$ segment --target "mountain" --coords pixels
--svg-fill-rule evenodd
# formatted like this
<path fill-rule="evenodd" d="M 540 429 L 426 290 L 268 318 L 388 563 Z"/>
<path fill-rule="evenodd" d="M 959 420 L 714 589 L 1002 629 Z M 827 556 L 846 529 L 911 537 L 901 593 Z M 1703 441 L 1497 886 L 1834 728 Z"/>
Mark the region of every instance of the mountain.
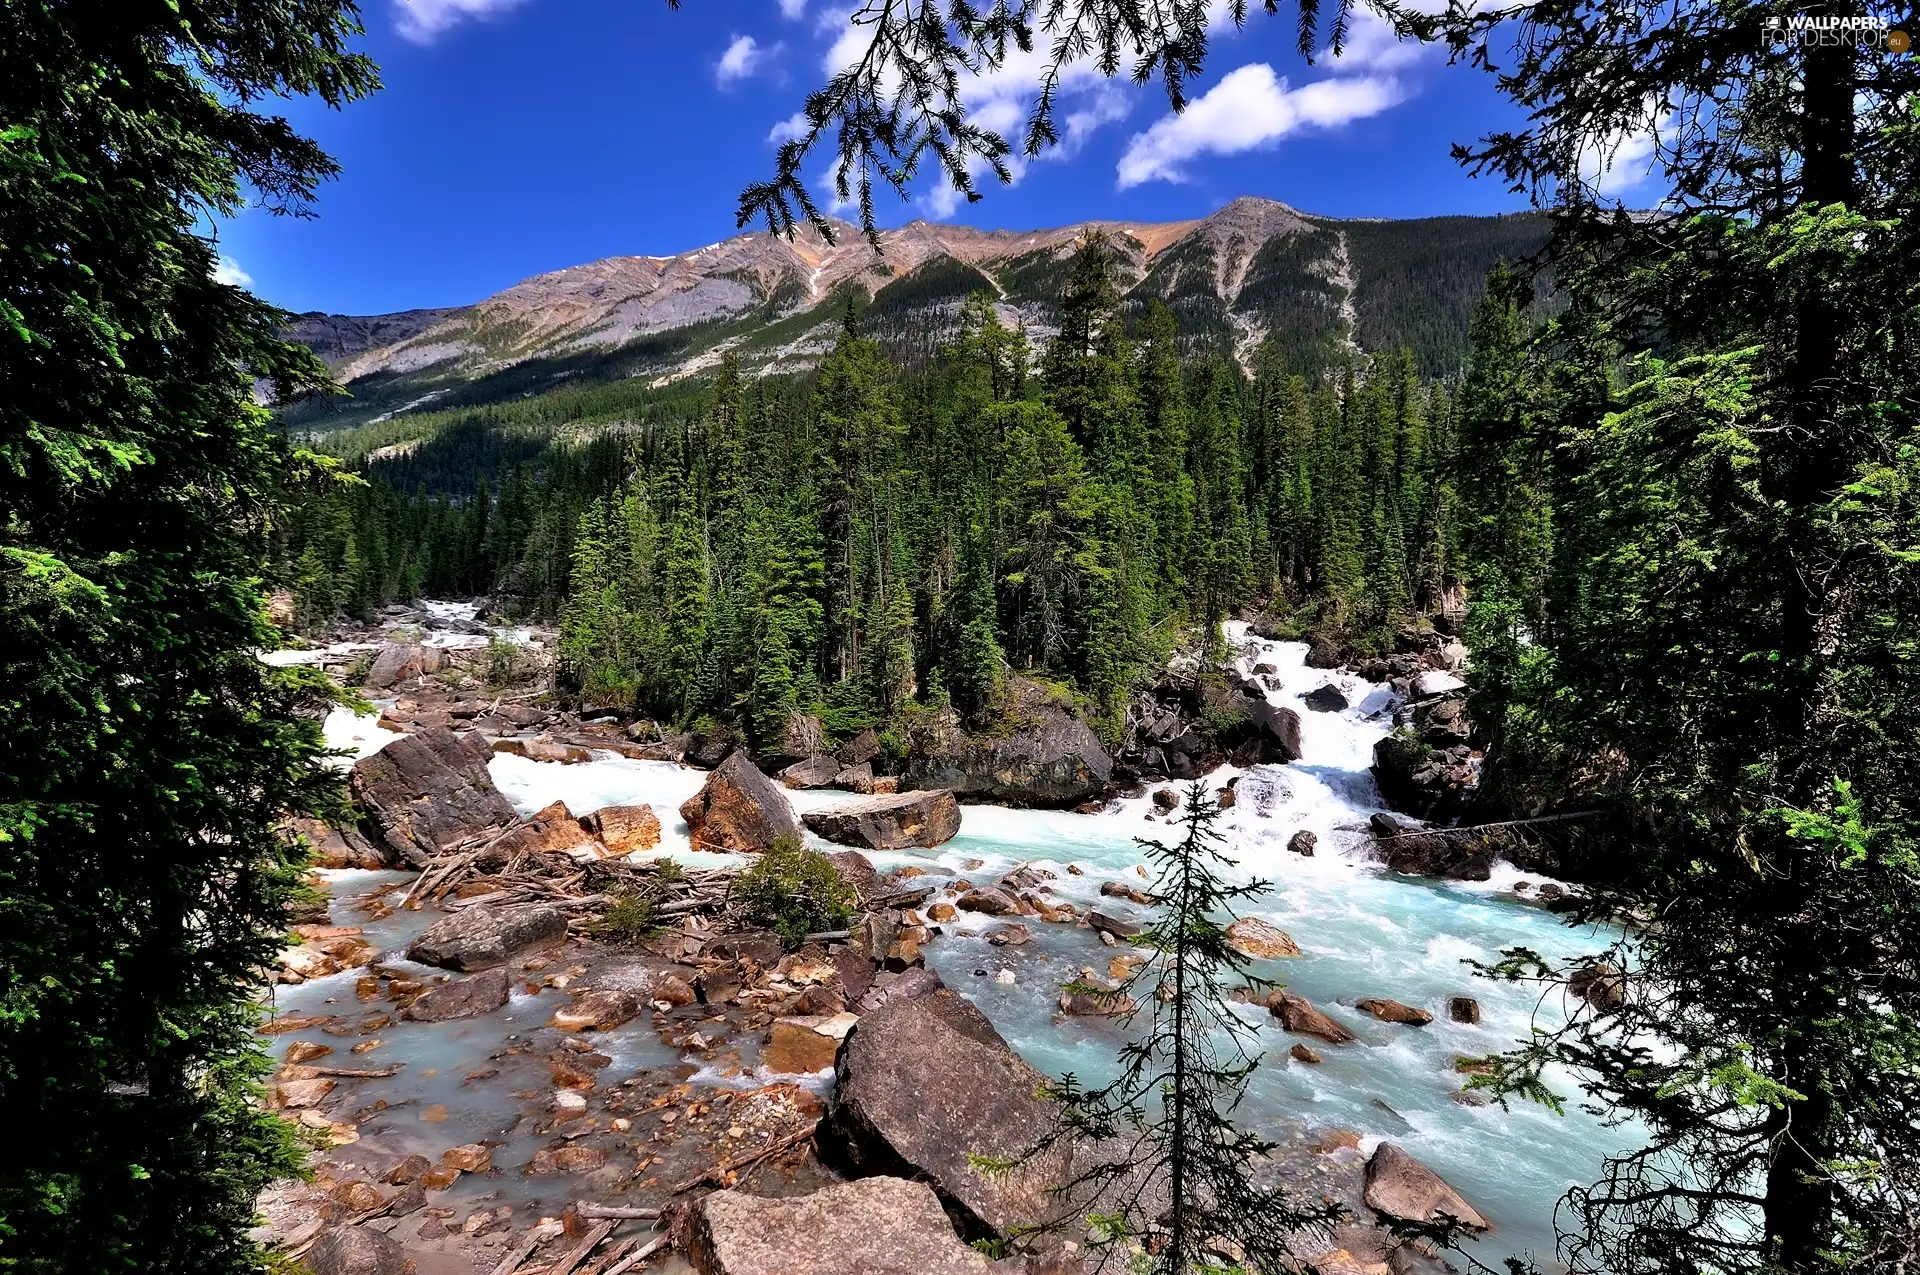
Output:
<path fill-rule="evenodd" d="M 616 257 L 536 276 L 471 306 L 366 317 L 302 314 L 291 331 L 326 359 L 354 397 L 296 410 L 301 424 L 324 428 L 383 420 L 403 411 L 523 396 L 563 378 L 640 377 L 657 386 L 700 372 L 732 352 L 749 372 L 799 371 L 818 360 L 850 295 L 864 310 L 866 329 L 899 344 L 937 337 L 969 294 L 985 290 L 997 296 L 1005 315 L 1042 339 L 1053 331 L 1053 308 L 1075 246 L 1086 232 L 1103 232 L 1114 247 L 1129 303 L 1159 296 L 1176 311 L 1187 343 L 1230 351 L 1244 366 L 1269 338 L 1303 371 L 1351 353 L 1410 349 L 1423 373 L 1448 374 L 1465 361 L 1469 318 L 1491 265 L 1532 255 L 1545 242 L 1545 220 L 1534 214 L 1393 221 L 1320 218 L 1269 200 L 1243 196 L 1203 219 L 1157 224 L 1095 220 L 1043 231 L 990 231 L 918 221 L 879 234 L 879 253 L 853 225 L 835 221 L 832 242 L 810 227 L 791 240 L 756 231 L 678 255 Z"/>

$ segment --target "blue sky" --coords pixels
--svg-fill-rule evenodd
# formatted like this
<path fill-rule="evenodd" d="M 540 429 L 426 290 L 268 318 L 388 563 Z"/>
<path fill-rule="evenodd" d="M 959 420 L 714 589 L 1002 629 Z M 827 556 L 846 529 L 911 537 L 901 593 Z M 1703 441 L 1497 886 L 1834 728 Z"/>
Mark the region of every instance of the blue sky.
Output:
<path fill-rule="evenodd" d="M 287 309 L 367 313 L 472 302 L 534 274 L 617 254 L 675 254 L 731 235 L 740 186 L 771 172 L 775 137 L 854 39 L 843 0 L 687 0 L 679 13 L 654 0 L 364 0 L 365 48 L 381 65 L 385 89 L 338 114 L 304 101 L 287 105 L 288 118 L 331 150 L 345 173 L 324 188 L 312 221 L 249 212 L 219 227 L 224 272 Z M 1345 57 L 1309 66 L 1295 55 L 1289 16 L 1266 17 L 1254 3 L 1244 31 L 1222 24 L 1187 114 L 1173 118 L 1158 88 L 1110 84 L 1087 72 L 1069 77 L 1061 115 L 1074 127 L 1061 154 L 1025 165 L 1011 188 L 988 181 L 984 202 L 956 207 L 930 180 L 911 205 L 881 196 L 883 225 L 925 217 L 991 228 L 1045 227 L 1093 217 L 1162 221 L 1203 215 L 1237 195 L 1254 193 L 1327 215 L 1396 217 L 1507 211 L 1524 205 L 1495 180 L 1470 178 L 1448 156 L 1449 145 L 1513 121 L 1485 73 L 1446 65 L 1443 53 L 1397 45 L 1383 29 L 1362 19 Z M 1031 76 L 1015 65 L 968 87 L 982 120 L 1018 124 L 1031 100 Z M 824 187 L 829 157 L 813 164 Z"/>

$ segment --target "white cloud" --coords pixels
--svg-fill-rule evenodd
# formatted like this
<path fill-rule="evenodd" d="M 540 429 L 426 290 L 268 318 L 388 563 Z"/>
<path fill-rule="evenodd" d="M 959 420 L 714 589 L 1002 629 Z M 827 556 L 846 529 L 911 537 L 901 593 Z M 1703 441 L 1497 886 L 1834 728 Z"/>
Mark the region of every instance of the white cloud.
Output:
<path fill-rule="evenodd" d="M 765 66 L 768 61 L 781 50 L 782 45 L 765 46 L 758 43 L 751 35 L 736 36 L 725 50 L 715 67 L 716 82 L 723 88 L 754 75 Z"/>
<path fill-rule="evenodd" d="M 777 0 L 782 17 L 790 21 L 798 21 L 805 15 L 807 0 Z"/>
<path fill-rule="evenodd" d="M 223 254 L 217 260 L 211 273 L 212 279 L 217 283 L 244 288 L 252 286 L 253 279 L 234 258 Z"/>
<path fill-rule="evenodd" d="M 1340 52 L 1336 57 L 1330 43 L 1320 54 L 1320 60 L 1337 71 L 1377 72 L 1399 70 L 1416 63 L 1435 48 L 1417 41 L 1400 39 L 1390 24 L 1368 9 L 1356 7 L 1351 15 Z"/>
<path fill-rule="evenodd" d="M 1373 75 L 1325 79 L 1293 89 L 1266 64 L 1256 63 L 1237 68 L 1178 115 L 1169 114 L 1132 139 L 1118 166 L 1118 184 L 1123 190 L 1152 180 L 1185 181 L 1184 163 L 1204 154 L 1231 155 L 1273 144 L 1288 135 L 1306 128 L 1331 128 L 1385 111 L 1405 98 L 1405 92 L 1393 78 Z"/>
<path fill-rule="evenodd" d="M 446 30 L 464 21 L 489 19 L 517 7 L 525 0 L 392 0 L 397 13 L 397 30 L 402 37 L 417 44 L 429 44 Z"/>
<path fill-rule="evenodd" d="M 1657 132 L 1668 123 L 1669 114 L 1650 107 L 1644 122 L 1638 126 L 1621 128 L 1589 143 L 1580 153 L 1578 167 L 1580 181 L 1594 194 L 1603 198 L 1617 198 L 1641 186 L 1653 175 L 1657 157 Z"/>
<path fill-rule="evenodd" d="M 778 122 L 771 129 L 767 137 L 767 142 L 776 144 L 799 140 L 807 135 L 810 125 L 804 112 L 797 112 L 786 119 Z"/>

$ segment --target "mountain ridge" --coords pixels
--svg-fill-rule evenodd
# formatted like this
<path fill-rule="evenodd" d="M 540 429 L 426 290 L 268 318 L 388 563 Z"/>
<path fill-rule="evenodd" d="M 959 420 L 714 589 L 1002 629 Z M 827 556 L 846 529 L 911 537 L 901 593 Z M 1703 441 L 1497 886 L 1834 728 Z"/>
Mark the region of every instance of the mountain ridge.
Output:
<path fill-rule="evenodd" d="M 1188 345 L 1220 347 L 1246 367 L 1265 341 L 1281 342 L 1302 367 L 1399 346 L 1411 349 L 1424 372 L 1449 372 L 1464 356 L 1467 322 L 1487 267 L 1534 253 L 1545 240 L 1545 221 L 1532 213 L 1397 220 L 1324 218 L 1269 199 L 1242 195 L 1204 217 L 1167 222 L 1090 219 L 1051 228 L 997 231 L 919 219 L 879 233 L 879 253 L 851 223 L 834 222 L 835 243 L 808 226 L 789 240 L 755 229 L 675 255 L 620 255 L 536 274 L 471 304 L 364 317 L 310 313 L 295 317 L 290 334 L 319 351 L 343 384 L 377 386 L 398 410 L 459 384 L 534 362 L 555 365 L 553 375 L 640 376 L 661 384 L 708 369 L 731 353 L 753 374 L 805 370 L 824 352 L 848 294 L 870 314 L 879 335 L 939 332 L 969 292 L 990 285 L 1004 316 L 1043 340 L 1054 330 L 1053 309 L 1073 248 L 1087 233 L 1104 233 L 1114 252 L 1118 281 L 1131 306 L 1156 296 L 1174 309 Z"/>

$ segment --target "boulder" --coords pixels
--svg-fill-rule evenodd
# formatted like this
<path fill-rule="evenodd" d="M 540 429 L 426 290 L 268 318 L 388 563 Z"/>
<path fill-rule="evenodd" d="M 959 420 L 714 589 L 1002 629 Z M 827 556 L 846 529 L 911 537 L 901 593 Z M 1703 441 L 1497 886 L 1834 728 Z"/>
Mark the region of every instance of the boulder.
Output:
<path fill-rule="evenodd" d="M 515 822 L 516 812 L 496 788 L 486 767 L 492 752 L 478 735 L 457 736 L 443 728 L 431 728 L 389 742 L 382 750 L 353 764 L 350 786 L 380 836 L 402 859 L 417 866 L 454 843 L 503 830 Z"/>
<path fill-rule="evenodd" d="M 549 1024 L 553 1028 L 567 1032 L 579 1032 L 591 1030 L 610 1030 L 629 1021 L 638 1013 L 639 1006 L 636 996 L 624 990 L 609 988 L 585 991 L 574 997 L 570 1004 L 556 1010 Z"/>
<path fill-rule="evenodd" d="M 587 818 L 607 849 L 618 856 L 658 847 L 661 837 L 661 825 L 658 817 L 649 804 L 604 806 Z"/>
<path fill-rule="evenodd" d="M 1490 1230 L 1492 1224 L 1447 1183 L 1394 1143 L 1382 1142 L 1367 1164 L 1364 1194 L 1365 1204 L 1392 1221 L 1431 1225 L 1452 1222 L 1481 1233 Z"/>
<path fill-rule="evenodd" d="M 805 1016 L 777 1019 L 771 1026 L 760 1052 L 760 1063 L 773 1073 L 810 1074 L 832 1067 L 841 1043 L 858 1020 L 855 1014 L 841 1013 L 829 1016 Z"/>
<path fill-rule="evenodd" d="M 1443 749 L 1432 748 L 1419 739 L 1398 732 L 1376 742 L 1372 770 L 1383 797 L 1390 806 L 1424 820 L 1445 821 L 1456 817 L 1466 810 L 1478 781 L 1470 750 L 1465 744 Z"/>
<path fill-rule="evenodd" d="M 388 689 L 399 683 L 444 670 L 448 664 L 448 654 L 444 648 L 433 646 L 388 644 L 379 649 L 363 685 L 373 689 Z"/>
<path fill-rule="evenodd" d="M 494 843 L 493 850 L 502 856 L 537 853 L 565 853 L 596 848 L 595 838 L 572 813 L 563 801 L 555 801 L 516 826 Z"/>
<path fill-rule="evenodd" d="M 1419 704 L 1413 711 L 1414 728 L 1424 743 L 1433 748 L 1444 749 L 1469 743 L 1472 732 L 1472 724 L 1467 713 L 1465 701 L 1458 697 L 1446 697 Z"/>
<path fill-rule="evenodd" d="M 902 791 L 942 788 L 962 797 L 1024 807 L 1071 808 L 1101 793 L 1112 773 L 1112 759 L 1090 728 L 1065 708 L 1044 702 L 1023 707 L 992 733 L 974 735 L 963 731 L 950 713 L 935 727 L 915 730 L 911 754 L 900 786 Z"/>
<path fill-rule="evenodd" d="M 491 1150 L 485 1145 L 474 1143 L 450 1148 L 440 1156 L 439 1165 L 443 1167 L 466 1173 L 484 1172 L 492 1166 Z"/>
<path fill-rule="evenodd" d="M 822 753 L 791 764 L 779 771 L 778 778 L 785 787 L 796 789 L 814 789 L 827 787 L 833 784 L 841 769 L 839 762 L 831 755 Z"/>
<path fill-rule="evenodd" d="M 1452 1021 L 1465 1024 L 1478 1024 L 1481 1020 L 1481 1010 L 1476 998 L 1460 995 L 1450 996 L 1448 1002 L 1448 1014 Z"/>
<path fill-rule="evenodd" d="M 1161 812 L 1170 812 L 1181 804 L 1181 797 L 1173 788 L 1163 787 L 1154 791 L 1151 798 L 1153 806 Z"/>
<path fill-rule="evenodd" d="M 1625 1003 L 1625 981 L 1619 971 L 1599 963 L 1589 963 L 1570 975 L 1568 988 L 1575 995 L 1601 1011 L 1612 1011 Z"/>
<path fill-rule="evenodd" d="M 1355 1035 L 1302 997 L 1284 988 L 1278 988 L 1267 999 L 1268 1008 L 1287 1030 L 1295 1033 L 1313 1036 L 1332 1044 L 1347 1044 L 1357 1039 Z"/>
<path fill-rule="evenodd" d="M 828 1186 L 806 1196 L 775 1199 L 724 1190 L 706 1195 L 693 1206 L 686 1227 L 685 1250 L 695 1271 L 702 1275 L 950 1275 L 989 1275 L 995 1265 L 958 1238 L 934 1191 L 924 1183 L 884 1175 Z"/>
<path fill-rule="evenodd" d="M 844 767 L 835 774 L 831 782 L 832 787 L 866 795 L 873 795 L 875 777 L 870 763 L 863 762 L 856 765 Z"/>
<path fill-rule="evenodd" d="M 288 820 L 286 831 L 304 839 L 311 849 L 313 866 L 332 869 L 341 868 L 379 869 L 394 867 L 398 859 L 389 847 L 377 846 L 352 827 L 335 827 L 321 820 L 299 817 Z"/>
<path fill-rule="evenodd" d="M 314 1275 L 408 1275 L 412 1267 L 399 1243 L 386 1234 L 368 1227 L 337 1225 L 323 1231 L 305 1256 L 304 1265 Z"/>
<path fill-rule="evenodd" d="M 522 757 L 535 762 L 566 764 L 580 764 L 592 760 L 588 748 L 559 742 L 544 737 L 531 739 L 513 738 L 496 739 L 492 744 L 493 751 Z"/>
<path fill-rule="evenodd" d="M 1433 1014 L 1426 1010 L 1410 1006 L 1389 998 L 1364 998 L 1355 1002 L 1356 1007 L 1381 1021 L 1413 1026 L 1429 1025 L 1433 1020 Z"/>
<path fill-rule="evenodd" d="M 1319 1065 L 1322 1061 L 1321 1056 L 1314 1050 L 1302 1043 L 1296 1043 L 1289 1048 L 1289 1056 L 1296 1061 L 1309 1065 Z"/>
<path fill-rule="evenodd" d="M 509 1000 L 509 982 L 505 967 L 496 967 L 449 983 L 432 986 L 419 994 L 403 1011 L 403 1016 L 413 1021 L 434 1022 L 471 1017 L 501 1008 Z"/>
<path fill-rule="evenodd" d="M 1269 704 L 1264 699 L 1249 704 L 1246 710 L 1262 746 L 1261 754 L 1248 760 L 1258 763 L 1284 763 L 1297 761 L 1302 754 L 1300 717 L 1293 709 Z"/>
<path fill-rule="evenodd" d="M 851 767 L 871 764 L 880 754 L 882 750 L 876 731 L 869 726 L 841 745 L 836 754 L 844 766 Z"/>
<path fill-rule="evenodd" d="M 470 971 L 502 965 L 519 953 L 561 943 L 566 937 L 567 917 L 560 909 L 545 904 L 492 909 L 483 905 L 467 907 L 436 922 L 410 944 L 406 952 L 411 960 L 457 970 Z"/>
<path fill-rule="evenodd" d="M 1381 839 L 1376 847 L 1379 857 L 1391 871 L 1402 874 L 1457 880 L 1484 881 L 1490 878 L 1494 856 L 1494 846 L 1484 839 L 1463 831 L 1400 833 Z"/>
<path fill-rule="evenodd" d="M 951 792 L 940 790 L 917 790 L 895 795 L 873 797 L 807 813 L 802 819 L 806 827 L 829 841 L 877 850 L 891 850 L 912 847 L 930 848 L 950 840 L 959 830 L 962 816 L 959 807 Z"/>
<path fill-rule="evenodd" d="M 1329 683 L 1308 692 L 1304 697 L 1304 702 L 1310 710 L 1318 712 L 1335 712 L 1344 710 L 1350 706 L 1349 700 L 1339 687 Z"/>
<path fill-rule="evenodd" d="M 1430 669 L 1414 675 L 1411 686 L 1412 697 L 1422 699 L 1466 690 L 1467 684 L 1458 676 L 1440 669 Z"/>
<path fill-rule="evenodd" d="M 891 1175 L 929 1183 L 966 1239 L 1010 1238 L 1055 1216 L 1065 1203 L 1053 1190 L 1069 1181 L 1079 1146 L 1064 1139 L 1043 1153 L 1029 1156 L 1037 1133 L 1055 1127 L 1059 1116 L 1053 1104 L 1038 1095 L 1045 1077 L 1018 1057 L 978 1009 L 950 989 L 939 988 L 923 995 L 894 998 L 867 1013 L 852 1030 L 838 1056 L 834 1094 L 816 1137 L 823 1161 L 852 1177 Z M 1004 1157 L 1017 1163 L 1008 1171 L 983 1173 L 975 1157 Z"/>
<path fill-rule="evenodd" d="M 1302 955 L 1301 950 L 1285 931 L 1265 920 L 1255 917 L 1241 917 L 1232 922 L 1226 929 L 1227 940 L 1234 949 L 1246 956 L 1258 959 L 1274 959 Z"/>
<path fill-rule="evenodd" d="M 740 735 L 730 727 L 716 724 L 703 729 L 693 731 L 688 737 L 682 752 L 685 763 L 709 769 L 717 768 L 742 742 Z"/>
<path fill-rule="evenodd" d="M 1302 829 L 1294 833 L 1287 843 L 1287 850 L 1304 857 L 1310 857 L 1314 855 L 1317 844 L 1317 835 L 1309 830 Z"/>
<path fill-rule="evenodd" d="M 959 909 L 993 915 L 1006 915 L 1018 911 L 1018 901 L 1005 891 L 994 887 L 982 887 L 966 891 L 957 901 Z"/>
<path fill-rule="evenodd" d="M 801 832 L 799 824 L 783 791 L 754 766 L 743 751 L 730 754 L 710 775 L 701 791 L 681 805 L 680 814 L 690 828 L 693 848 L 710 851 L 755 853 L 766 850 L 777 837 Z"/>

